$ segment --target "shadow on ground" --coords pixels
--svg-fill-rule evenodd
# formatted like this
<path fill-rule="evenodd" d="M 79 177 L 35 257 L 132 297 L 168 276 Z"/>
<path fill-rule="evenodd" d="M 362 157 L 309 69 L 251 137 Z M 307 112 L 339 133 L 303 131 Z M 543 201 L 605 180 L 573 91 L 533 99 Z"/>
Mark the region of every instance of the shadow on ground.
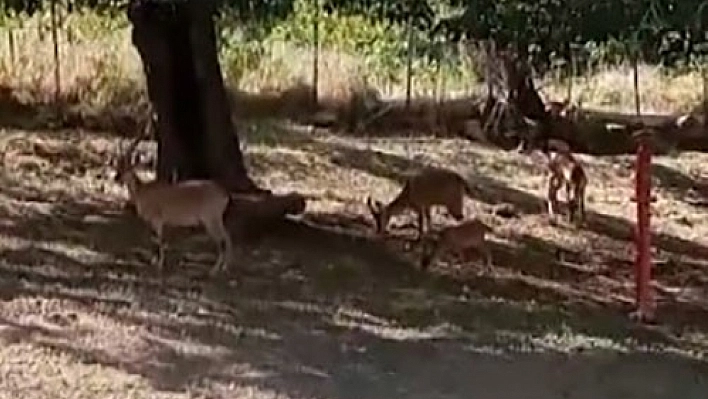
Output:
<path fill-rule="evenodd" d="M 282 130 L 276 133 L 278 146 L 307 151 L 330 157 L 335 164 L 363 171 L 372 175 L 389 179 L 402 183 L 411 172 L 427 166 L 407 158 L 370 149 L 359 148 L 343 144 L 319 140 L 315 137 L 300 132 L 288 130 Z M 484 175 L 475 172 L 472 166 L 473 171 L 465 176 L 467 180 L 473 183 L 474 199 L 490 205 L 507 203 L 526 214 L 537 214 L 543 208 L 543 200 L 539 197 L 511 187 L 504 183 Z M 626 220 L 592 211 L 588 209 L 588 223 L 585 227 L 601 235 L 624 241 L 631 240 L 634 226 Z M 659 249 L 672 253 L 691 255 L 708 259 L 708 247 L 686 240 L 665 234 L 655 234 L 652 238 L 653 244 Z M 258 143 L 275 145 L 275 136 L 265 137 L 256 137 Z M 660 169 L 659 175 L 665 178 L 668 173 L 666 169 Z M 667 184 L 678 178 L 673 173 Z"/>
<path fill-rule="evenodd" d="M 301 223 L 287 222 L 273 235 L 246 253 L 229 279 L 201 279 L 194 269 L 205 269 L 209 265 L 185 266 L 162 280 L 148 270 L 149 266 L 127 258 L 125 249 L 96 243 L 95 250 L 112 256 L 113 261 L 88 263 L 51 249 L 28 249 L 4 252 L 2 265 L 3 293 L 11 307 L 26 298 L 50 298 L 75 304 L 75 310 L 37 314 L 37 318 L 5 318 L 4 340 L 17 341 L 27 340 L 71 355 L 83 362 L 104 364 L 148 377 L 157 389 L 173 391 L 208 389 L 232 384 L 249 385 L 285 393 L 288 397 L 448 397 L 493 397 L 532 392 L 542 395 L 612 395 L 625 389 L 634 394 L 657 398 L 683 391 L 687 397 L 705 388 L 704 382 L 685 379 L 701 375 L 704 366 L 673 355 L 613 355 L 613 345 L 623 346 L 628 337 L 645 344 L 672 346 L 675 339 L 663 332 L 634 328 L 620 315 L 582 305 L 533 305 L 534 296 L 541 302 L 557 298 L 536 287 L 533 295 L 492 299 L 500 282 L 483 277 L 471 282 L 474 293 L 465 297 L 461 283 L 445 277 L 432 278 L 414 271 L 411 265 L 366 239 L 337 234 Z M 107 214 L 102 222 L 87 223 L 86 234 L 109 236 L 130 229 L 123 220 Z M 638 373 L 655 381 L 651 391 L 631 382 Z M 593 340 L 608 342 L 605 355 L 592 352 Z M 511 389 L 502 375 L 517 375 L 523 378 Z M 570 377 L 549 385 L 546 381 L 561 371 Z M 125 330 L 120 343 L 111 341 L 118 330 Z M 62 240 L 40 232 L 41 240 Z M 142 247 L 138 239 L 133 240 L 132 250 Z M 520 292 L 521 286 L 503 292 Z"/>
<path fill-rule="evenodd" d="M 158 276 L 146 260 L 151 254 L 147 230 L 143 224 L 109 204 L 71 202 L 58 196 L 45 213 L 3 214 L 0 234 L 17 242 L 5 248 L 0 261 L 0 289 L 3 299 L 0 337 L 7 342 L 29 341 L 73 356 L 79 361 L 106 365 L 145 376 L 160 390 L 227 392 L 232 386 L 246 385 L 279 392 L 288 397 L 340 398 L 521 397 L 636 397 L 653 398 L 696 397 L 707 389 L 705 363 L 665 352 L 620 354 L 618 350 L 638 350 L 642 345 L 706 352 L 706 343 L 686 341 L 669 328 L 642 328 L 630 325 L 622 314 L 586 297 L 570 302 L 575 291 L 558 287 L 558 283 L 532 284 L 511 274 L 483 275 L 465 280 L 419 273 L 409 259 L 366 235 L 359 221 L 359 235 L 327 228 L 327 215 L 311 215 L 300 221 L 286 221 L 265 238 L 242 246 L 231 275 L 216 279 L 205 276 L 214 259 L 208 239 L 180 239 L 175 252 L 188 255 L 165 276 Z M 349 165 L 394 179 L 398 170 L 407 169 L 406 160 L 382 153 L 372 155 L 342 146 L 334 148 L 302 141 L 316 150 L 335 152 Z M 530 212 L 537 198 L 485 179 L 478 199 L 490 203 L 500 198 Z M 624 222 L 593 213 L 591 227 L 606 235 L 614 231 L 602 223 L 618 224 L 618 230 L 630 228 Z M 2 192 L 14 201 L 28 201 L 20 181 Z M 494 249 L 503 262 L 519 255 L 500 243 Z M 369 156 L 401 167 L 377 169 L 365 162 Z"/>
<path fill-rule="evenodd" d="M 679 200 L 684 200 L 688 195 L 690 190 L 696 189 L 698 185 L 692 177 L 671 167 L 657 163 L 652 163 L 652 174 L 658 181 L 658 188 L 662 189 L 671 194 L 675 198 Z"/>

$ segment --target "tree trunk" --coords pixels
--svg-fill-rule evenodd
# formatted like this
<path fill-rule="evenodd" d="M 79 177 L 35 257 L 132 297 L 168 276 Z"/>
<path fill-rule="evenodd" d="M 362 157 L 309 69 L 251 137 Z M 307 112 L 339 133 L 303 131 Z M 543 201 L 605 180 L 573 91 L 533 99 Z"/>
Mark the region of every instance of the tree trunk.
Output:
<path fill-rule="evenodd" d="M 192 179 L 213 179 L 232 193 L 259 193 L 265 210 L 261 213 L 276 217 L 304 212 L 304 201 L 295 194 L 272 198 L 268 191 L 258 188 L 247 172 L 235 127 L 231 119 L 229 104 L 217 56 L 216 37 L 213 20 L 216 10 L 216 0 L 167 1 L 163 0 L 131 0 L 128 9 L 128 16 L 133 26 L 132 40 L 142 60 L 149 99 L 156 117 L 155 131 L 158 148 L 157 178 L 164 181 Z"/>
<path fill-rule="evenodd" d="M 534 122 L 535 126 L 522 135 L 521 139 L 520 148 L 524 147 L 528 150 L 539 147 L 545 150 L 548 139 L 553 138 L 554 130 L 550 116 L 533 82 L 530 68 L 527 63 L 527 56 L 507 53 L 503 57 L 503 63 L 508 79 L 508 103 L 513 104 L 515 111 L 527 119 Z M 521 54 L 526 54 L 526 46 L 520 46 Z"/>
<path fill-rule="evenodd" d="M 133 25 L 133 42 L 143 62 L 149 98 L 157 115 L 158 166 L 157 173 L 159 180 L 209 178 L 220 181 L 229 191 L 242 192 L 256 191 L 256 186 L 249 177 L 245 168 L 238 138 L 231 120 L 224 86 L 217 58 L 215 33 L 212 18 L 215 11 L 215 1 L 200 1 L 170 2 L 151 0 L 132 0 L 129 9 L 129 17 Z"/>

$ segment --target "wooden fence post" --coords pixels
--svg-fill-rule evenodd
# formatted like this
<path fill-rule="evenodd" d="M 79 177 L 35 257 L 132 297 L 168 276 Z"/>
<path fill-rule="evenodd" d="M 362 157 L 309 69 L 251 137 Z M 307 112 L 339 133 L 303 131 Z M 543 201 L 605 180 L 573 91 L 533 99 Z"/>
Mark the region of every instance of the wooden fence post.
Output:
<path fill-rule="evenodd" d="M 412 16 L 409 16 L 407 26 L 407 44 L 406 77 L 406 109 L 410 108 L 411 102 L 412 80 L 412 62 L 414 50 L 413 45 L 413 21 Z"/>
<path fill-rule="evenodd" d="M 318 103 L 319 71 L 319 27 L 321 11 L 320 0 L 315 0 L 315 12 L 313 24 L 313 42 L 314 47 L 313 52 L 313 62 L 312 69 L 313 67 L 312 92 L 312 105 L 316 110 Z"/>
<path fill-rule="evenodd" d="M 58 25 L 56 7 L 56 0 L 51 0 L 50 8 L 51 20 L 51 30 L 53 49 L 55 67 L 54 69 L 55 91 L 55 100 L 56 104 L 59 104 L 61 93 L 61 77 L 60 56 L 58 38 Z"/>

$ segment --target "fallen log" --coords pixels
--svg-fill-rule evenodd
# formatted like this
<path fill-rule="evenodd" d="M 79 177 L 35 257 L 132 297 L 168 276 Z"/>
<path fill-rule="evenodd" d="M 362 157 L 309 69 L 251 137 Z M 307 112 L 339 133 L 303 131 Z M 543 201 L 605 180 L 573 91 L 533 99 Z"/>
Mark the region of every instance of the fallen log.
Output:
<path fill-rule="evenodd" d="M 655 152 L 660 154 L 672 151 L 708 151 L 708 131 L 694 116 L 685 114 L 675 115 L 650 114 L 640 116 L 622 113 L 583 109 L 576 115 L 575 122 L 577 126 L 578 141 L 584 144 L 585 152 L 593 154 L 612 154 L 631 153 L 635 149 L 632 134 L 639 129 L 646 127 L 653 128 L 656 133 L 655 140 Z"/>
<path fill-rule="evenodd" d="M 584 108 L 578 112 L 578 117 L 591 119 L 598 122 L 602 122 L 606 124 L 614 124 L 626 126 L 641 126 L 659 128 L 669 126 L 676 123 L 677 119 L 683 115 L 651 114 L 638 115 L 634 114 L 627 114 L 615 112 L 589 109 Z"/>

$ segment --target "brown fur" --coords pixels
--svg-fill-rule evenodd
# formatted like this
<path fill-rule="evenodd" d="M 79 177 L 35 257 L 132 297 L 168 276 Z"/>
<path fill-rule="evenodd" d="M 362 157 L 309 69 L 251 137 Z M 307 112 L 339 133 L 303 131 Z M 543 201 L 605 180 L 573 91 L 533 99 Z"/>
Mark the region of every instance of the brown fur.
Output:
<path fill-rule="evenodd" d="M 126 186 L 137 215 L 150 225 L 158 244 L 157 265 L 160 271 L 164 270 L 165 254 L 164 228 L 170 226 L 180 226 L 185 227 L 202 225 L 210 236 L 218 245 L 219 255 L 211 273 L 225 269 L 232 256 L 232 244 L 230 236 L 224 224 L 224 215 L 230 200 L 229 194 L 216 183 L 210 180 L 189 180 L 173 183 L 157 181 L 143 182 L 136 174 L 129 158 L 140 139 L 138 137 L 126 153 L 122 153 L 117 162 L 117 172 L 115 178 Z"/>
<path fill-rule="evenodd" d="M 558 192 L 564 185 L 566 189 L 566 198 L 569 209 L 569 218 L 571 222 L 575 220 L 576 215 L 580 217 L 580 221 L 585 220 L 585 192 L 588 181 L 587 175 L 584 168 L 578 160 L 574 158 L 570 152 L 565 153 L 561 152 L 554 152 L 549 155 L 548 166 L 550 173 L 548 184 L 547 201 L 549 215 L 553 216 L 558 211 Z"/>
<path fill-rule="evenodd" d="M 553 151 L 559 153 L 572 159 L 572 154 L 570 145 L 566 142 L 562 140 L 556 139 L 548 139 L 548 147 L 549 151 Z"/>
<path fill-rule="evenodd" d="M 464 260 L 468 251 L 474 249 L 481 253 L 485 259 L 485 264 L 490 267 L 492 260 L 491 253 L 486 243 L 486 234 L 493 231 L 491 227 L 477 219 L 472 219 L 456 225 L 447 227 L 442 230 L 439 238 L 431 250 L 423 255 L 421 262 L 422 269 L 427 269 L 433 259 L 438 257 L 442 253 L 448 251 L 456 253 Z"/>
<path fill-rule="evenodd" d="M 432 206 L 443 206 L 452 217 L 459 221 L 464 218 L 463 203 L 464 196 L 472 196 L 471 188 L 465 180 L 458 174 L 452 171 L 441 169 L 427 169 L 409 178 L 396 198 L 386 205 L 368 198 L 367 204 L 376 224 L 376 232 L 384 235 L 390 218 L 410 208 L 418 214 L 418 240 L 422 239 L 426 227 L 430 227 L 431 211 Z"/>
<path fill-rule="evenodd" d="M 550 116 L 555 118 L 558 117 L 564 118 L 570 114 L 573 110 L 574 106 L 571 104 L 569 99 L 566 99 L 562 101 L 548 101 L 545 106 L 546 112 L 548 112 Z"/>

